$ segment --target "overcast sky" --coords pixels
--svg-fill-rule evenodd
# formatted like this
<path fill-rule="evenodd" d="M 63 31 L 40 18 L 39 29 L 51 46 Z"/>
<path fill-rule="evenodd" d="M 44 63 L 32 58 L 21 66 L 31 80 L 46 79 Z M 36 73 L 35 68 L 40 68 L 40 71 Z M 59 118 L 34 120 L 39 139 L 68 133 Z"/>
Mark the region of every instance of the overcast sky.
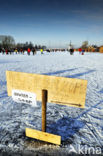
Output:
<path fill-rule="evenodd" d="M 73 45 L 77 46 L 81 45 L 83 41 L 88 40 L 90 45 L 91 44 L 95 44 L 99 45 L 103 44 L 103 0 L 0 0 L 0 35 L 11 35 L 15 38 L 16 42 L 22 42 L 31 41 L 35 44 L 44 44 L 44 45 L 57 47 L 61 45 L 62 47 L 68 45 L 71 39 Z"/>

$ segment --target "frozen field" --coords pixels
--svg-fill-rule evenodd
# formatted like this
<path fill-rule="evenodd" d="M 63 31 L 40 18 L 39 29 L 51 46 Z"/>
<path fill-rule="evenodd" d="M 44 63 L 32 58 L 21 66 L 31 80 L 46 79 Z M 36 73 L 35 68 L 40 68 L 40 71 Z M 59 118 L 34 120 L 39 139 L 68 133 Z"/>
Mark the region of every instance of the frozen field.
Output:
<path fill-rule="evenodd" d="M 92 148 L 96 149 L 99 147 L 103 153 L 103 90 L 103 54 L 93 53 L 85 53 L 85 55 L 79 55 L 76 51 L 73 56 L 66 52 L 50 53 L 46 53 L 42 56 L 38 51 L 38 54 L 34 56 L 20 55 L 22 54 L 14 55 L 4 55 L 0 54 L 0 156 L 4 153 L 5 155 L 6 151 L 9 155 L 34 155 L 38 156 L 47 155 L 56 155 L 57 156 L 68 155 L 71 149 L 74 148 L 78 152 L 79 147 L 83 148 L 85 154 L 86 154 L 85 149 L 86 148 L 94 147 Z M 42 74 L 59 76 L 63 77 L 84 79 L 88 80 L 87 94 L 86 99 L 86 105 L 85 109 L 82 109 L 65 106 L 49 103 L 47 109 L 47 131 L 54 134 L 61 135 L 62 139 L 62 144 L 60 147 L 55 145 L 48 144 L 44 142 L 37 141 L 33 139 L 27 138 L 25 135 L 25 128 L 28 127 L 36 129 L 41 131 L 41 104 L 39 101 L 36 108 L 26 104 L 20 104 L 13 101 L 12 98 L 7 95 L 6 81 L 5 70 L 10 70 L 14 71 L 32 73 L 38 73 Z"/>

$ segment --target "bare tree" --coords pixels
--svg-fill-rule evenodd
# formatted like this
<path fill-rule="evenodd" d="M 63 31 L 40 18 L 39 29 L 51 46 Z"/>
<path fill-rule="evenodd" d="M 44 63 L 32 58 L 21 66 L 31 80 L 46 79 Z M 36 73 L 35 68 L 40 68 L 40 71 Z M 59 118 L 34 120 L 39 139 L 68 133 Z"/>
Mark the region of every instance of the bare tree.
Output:
<path fill-rule="evenodd" d="M 84 49 L 88 47 L 88 41 L 84 41 L 82 44 L 82 48 L 84 48 Z"/>
<path fill-rule="evenodd" d="M 5 37 L 2 42 L 3 47 L 6 48 L 14 48 L 15 46 L 15 41 L 13 37 L 11 36 L 5 36 Z"/>

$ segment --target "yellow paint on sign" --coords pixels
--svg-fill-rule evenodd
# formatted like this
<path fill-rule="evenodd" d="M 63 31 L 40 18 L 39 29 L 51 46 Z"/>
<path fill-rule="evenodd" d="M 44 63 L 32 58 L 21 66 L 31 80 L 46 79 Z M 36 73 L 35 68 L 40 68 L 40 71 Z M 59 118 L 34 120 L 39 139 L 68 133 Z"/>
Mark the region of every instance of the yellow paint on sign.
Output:
<path fill-rule="evenodd" d="M 48 133 L 36 130 L 28 128 L 26 128 L 26 136 L 31 138 L 38 139 L 42 141 L 43 141 L 55 144 L 60 145 L 61 143 L 61 136 L 55 135 Z"/>
<path fill-rule="evenodd" d="M 16 72 L 10 71 L 6 71 L 7 83 L 8 96 L 11 96 L 12 94 L 12 89 L 15 89 L 27 91 L 35 93 L 37 96 L 37 100 L 40 101 L 42 100 L 42 91 L 43 89 L 48 90 L 48 102 L 53 103 L 70 106 L 83 108 L 85 107 L 85 103 L 87 84 L 87 80 L 76 79 L 60 77 L 43 75 L 26 73 Z"/>

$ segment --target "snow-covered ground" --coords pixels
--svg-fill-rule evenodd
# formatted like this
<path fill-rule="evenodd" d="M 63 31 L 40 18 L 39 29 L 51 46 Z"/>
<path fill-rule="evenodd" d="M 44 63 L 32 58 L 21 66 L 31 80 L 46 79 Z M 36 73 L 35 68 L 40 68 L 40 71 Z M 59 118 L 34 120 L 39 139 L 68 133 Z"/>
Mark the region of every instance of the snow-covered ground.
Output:
<path fill-rule="evenodd" d="M 86 149 L 93 147 L 95 155 L 98 147 L 100 152 L 103 148 L 103 54 L 95 53 L 85 53 L 85 55 L 81 55 L 77 52 L 74 53 L 74 55 L 71 55 L 67 52 L 57 52 L 45 53 L 41 56 L 39 52 L 34 56 L 30 56 L 18 54 L 19 55 L 4 55 L 0 54 L 0 151 L 1 155 L 7 153 L 11 155 L 40 155 L 56 155 L 68 155 L 71 149 L 75 149 L 78 153 L 81 147 L 86 155 Z M 65 106 L 49 103 L 47 109 L 47 132 L 59 135 L 62 137 L 62 143 L 60 147 L 56 145 L 52 145 L 47 143 L 28 138 L 25 135 L 25 128 L 28 127 L 36 129 L 41 131 L 41 102 L 37 102 L 37 107 L 33 107 L 29 105 L 17 103 L 12 100 L 12 98 L 7 96 L 6 76 L 5 71 L 7 70 L 31 73 L 37 73 L 72 78 L 84 79 L 88 80 L 88 83 L 85 109 L 82 109 Z M 88 154 L 90 152 L 87 150 Z"/>

